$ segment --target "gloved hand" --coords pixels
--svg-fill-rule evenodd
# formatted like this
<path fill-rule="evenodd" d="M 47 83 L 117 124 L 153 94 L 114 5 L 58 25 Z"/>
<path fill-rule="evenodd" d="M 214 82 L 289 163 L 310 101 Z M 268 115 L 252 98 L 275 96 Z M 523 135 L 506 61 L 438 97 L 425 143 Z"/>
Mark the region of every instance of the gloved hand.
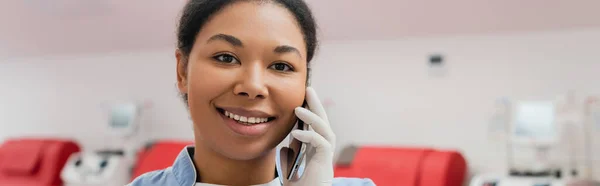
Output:
<path fill-rule="evenodd" d="M 301 170 L 301 175 L 298 179 L 287 180 L 287 173 L 284 173 L 285 177 L 280 174 L 284 186 L 331 186 L 334 177 L 333 164 L 334 153 L 336 137 L 331 128 L 324 108 L 315 92 L 312 88 L 308 87 L 306 91 L 306 101 L 310 110 L 301 107 L 295 108 L 295 113 L 299 119 L 309 125 L 312 130 L 305 131 L 297 130 L 292 131 L 291 136 L 307 144 L 306 155 L 305 159 L 306 163 L 304 170 Z M 288 154 L 291 150 L 284 146 L 279 152 L 281 156 Z M 286 164 L 286 158 L 282 158 L 281 164 Z"/>

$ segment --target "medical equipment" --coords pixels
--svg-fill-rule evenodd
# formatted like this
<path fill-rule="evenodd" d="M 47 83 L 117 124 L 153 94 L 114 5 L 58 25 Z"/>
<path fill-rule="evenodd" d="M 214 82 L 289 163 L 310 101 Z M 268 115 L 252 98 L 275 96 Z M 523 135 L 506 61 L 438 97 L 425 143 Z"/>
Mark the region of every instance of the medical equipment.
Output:
<path fill-rule="evenodd" d="M 558 141 L 558 130 L 556 124 L 556 114 L 555 116 L 556 104 L 552 101 L 519 101 L 511 106 L 510 126 L 508 144 L 508 161 L 511 175 L 548 176 L 552 175 L 557 167 L 548 159 L 550 150 L 555 147 Z M 532 152 L 535 158 L 531 159 L 531 156 L 516 156 L 524 154 L 524 152 Z"/>
<path fill-rule="evenodd" d="M 600 145 L 600 113 L 600 99 L 596 97 L 589 97 L 586 101 L 586 105 L 585 109 L 587 121 L 586 122 L 585 129 L 587 132 L 585 135 L 585 143 L 587 159 L 586 164 L 588 164 L 586 177 L 591 178 L 596 174 L 593 168 L 600 159 L 598 155 L 594 155 L 595 150 L 594 147 L 599 147 Z"/>
<path fill-rule="evenodd" d="M 63 170 L 61 176 L 66 186 L 79 186 L 124 185 L 129 179 L 129 165 L 123 155 L 124 155 L 122 151 L 115 151 L 113 152 L 93 152 L 89 153 L 83 152 L 72 155 L 67 162 L 67 166 Z"/>
<path fill-rule="evenodd" d="M 87 151 L 75 154 L 70 157 L 65 167 L 61 173 L 61 176 L 66 186 L 96 186 L 119 185 L 125 185 L 129 180 L 131 171 L 135 158 L 135 153 L 137 149 L 137 143 L 136 138 L 139 133 L 141 112 L 143 108 L 148 107 L 149 104 L 140 104 L 132 102 L 116 103 L 110 109 L 108 124 L 109 134 L 105 139 L 116 139 L 116 142 L 110 147 L 96 151 Z"/>
<path fill-rule="evenodd" d="M 506 106 L 508 132 L 507 137 L 507 152 L 509 175 L 519 177 L 553 177 L 558 178 L 569 184 L 574 183 L 587 183 L 593 180 L 593 147 L 594 117 L 595 113 L 600 113 L 600 105 L 597 100 L 589 98 L 584 102 L 578 102 L 574 94 L 572 92 L 559 99 L 533 100 L 517 100 Z"/>
<path fill-rule="evenodd" d="M 564 177 L 568 186 L 600 186 L 600 182 L 594 180 L 593 173 L 594 161 L 592 140 L 594 130 L 590 123 L 591 116 L 596 106 L 594 98 L 590 97 L 580 103 L 575 99 L 575 95 L 571 91 L 563 101 L 563 108 L 558 112 L 561 119 L 563 130 L 565 134 L 568 147 L 567 150 L 570 162 L 565 166 L 565 172 L 569 173 L 568 177 Z"/>
<path fill-rule="evenodd" d="M 469 186 L 600 186 L 599 182 L 589 180 L 569 181 L 562 179 L 555 178 L 549 177 L 513 177 L 500 175 L 486 174 L 482 174 L 473 177 L 469 183 Z"/>
<path fill-rule="evenodd" d="M 503 175 L 485 174 L 474 176 L 469 183 L 469 186 L 567 186 L 565 182 L 555 178 L 547 177 L 536 178 L 524 177 L 512 177 Z"/>
<path fill-rule="evenodd" d="M 133 103 L 122 103 L 114 106 L 111 110 L 110 117 L 109 126 L 111 130 L 111 133 L 117 136 L 121 136 L 124 138 L 128 138 L 134 135 L 137 131 L 139 127 L 139 122 L 138 122 L 141 110 L 141 106 L 137 104 Z"/>
<path fill-rule="evenodd" d="M 479 174 L 473 177 L 470 182 L 470 186 L 566 186 L 564 181 L 560 177 L 561 172 L 560 168 L 550 157 L 551 149 L 555 148 L 560 140 L 559 136 L 558 119 L 556 113 L 558 103 L 552 100 L 522 100 L 512 101 L 504 100 L 498 103 L 495 110 L 497 123 L 504 121 L 506 126 L 507 158 L 509 172 L 497 174 Z M 496 123 L 497 130 L 502 131 L 502 127 L 498 127 Z M 501 114 L 506 114 L 503 120 Z"/>
<path fill-rule="evenodd" d="M 584 113 L 585 119 L 583 119 L 582 125 L 583 133 L 583 142 L 585 158 L 583 173 L 580 177 L 576 177 L 568 181 L 567 186 L 600 186 L 600 181 L 594 178 L 594 169 L 595 161 L 598 160 L 594 155 L 594 137 L 597 129 L 600 129 L 600 109 L 600 103 L 598 99 L 594 97 L 589 97 L 585 100 Z"/>

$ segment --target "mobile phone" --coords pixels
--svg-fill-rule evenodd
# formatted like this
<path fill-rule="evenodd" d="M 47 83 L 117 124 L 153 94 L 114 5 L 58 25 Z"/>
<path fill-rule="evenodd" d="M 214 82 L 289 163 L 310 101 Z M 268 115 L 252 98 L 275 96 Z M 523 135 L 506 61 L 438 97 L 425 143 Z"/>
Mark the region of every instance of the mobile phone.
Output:
<path fill-rule="evenodd" d="M 298 173 L 301 163 L 303 162 L 306 155 L 307 144 L 304 143 L 294 138 L 291 138 L 291 143 L 290 141 L 289 147 L 292 152 L 288 158 L 288 160 L 292 160 L 287 162 L 287 166 L 288 180 L 292 180 L 297 178 L 298 177 Z M 295 128 L 299 130 L 309 130 L 309 126 L 299 119 L 297 119 L 296 127 Z M 307 104 L 305 100 L 302 107 L 307 108 Z"/>

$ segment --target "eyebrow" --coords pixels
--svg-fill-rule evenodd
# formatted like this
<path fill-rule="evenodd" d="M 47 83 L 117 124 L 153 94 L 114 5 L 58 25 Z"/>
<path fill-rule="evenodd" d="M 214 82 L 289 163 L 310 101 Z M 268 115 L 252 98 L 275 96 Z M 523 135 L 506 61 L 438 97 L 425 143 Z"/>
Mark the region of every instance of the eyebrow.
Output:
<path fill-rule="evenodd" d="M 217 34 L 207 39 L 207 43 L 214 41 L 219 40 L 227 42 L 236 47 L 243 47 L 243 44 L 240 39 L 237 38 L 231 35 L 223 34 Z M 277 46 L 274 50 L 274 52 L 279 54 L 290 53 L 296 53 L 299 57 L 303 57 L 302 56 L 300 52 L 297 48 L 287 45 L 280 45 L 282 46 Z"/>
<path fill-rule="evenodd" d="M 210 41 L 220 40 L 225 41 L 236 47 L 243 47 L 242 41 L 237 38 L 233 36 L 225 34 L 217 34 L 208 39 L 207 43 L 212 42 Z"/>
<path fill-rule="evenodd" d="M 282 45 L 277 47 L 274 49 L 274 52 L 279 54 L 288 53 L 295 53 L 300 57 L 302 56 L 298 49 L 294 47 L 286 45 Z"/>

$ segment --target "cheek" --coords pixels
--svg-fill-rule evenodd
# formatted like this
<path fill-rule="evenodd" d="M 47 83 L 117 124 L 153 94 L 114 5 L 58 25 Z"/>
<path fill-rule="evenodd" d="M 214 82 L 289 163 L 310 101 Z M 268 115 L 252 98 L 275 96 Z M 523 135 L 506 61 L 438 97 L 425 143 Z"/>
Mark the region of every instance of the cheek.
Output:
<path fill-rule="evenodd" d="M 214 69 L 209 65 L 205 64 L 205 62 L 197 62 L 190 65 L 188 79 L 188 97 L 190 104 L 190 108 L 192 105 L 199 106 L 202 104 L 209 104 L 211 100 L 219 96 L 227 87 L 229 83 L 227 77 L 222 75 L 222 73 L 218 73 L 218 70 Z"/>
<path fill-rule="evenodd" d="M 271 92 L 274 99 L 273 101 L 279 106 L 281 113 L 285 113 L 284 119 L 293 124 L 295 120 L 294 108 L 302 106 L 305 98 L 306 89 L 305 78 L 299 78 L 294 80 L 283 81 L 279 80 L 276 84 L 278 86 L 272 86 Z"/>

